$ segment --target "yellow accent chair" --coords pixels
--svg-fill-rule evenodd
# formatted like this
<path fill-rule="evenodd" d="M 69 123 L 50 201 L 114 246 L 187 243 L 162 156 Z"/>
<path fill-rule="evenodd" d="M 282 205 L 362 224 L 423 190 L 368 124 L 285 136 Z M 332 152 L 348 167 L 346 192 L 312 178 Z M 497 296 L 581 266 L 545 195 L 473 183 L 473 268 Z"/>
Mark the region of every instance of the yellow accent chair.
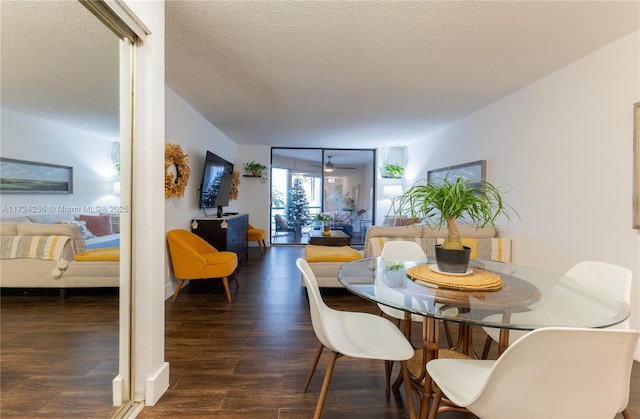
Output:
<path fill-rule="evenodd" d="M 179 282 L 173 297 L 172 302 L 176 301 L 181 291 L 184 281 L 197 279 L 222 278 L 228 303 L 232 302 L 228 280 L 229 275 L 233 275 L 237 287 L 240 288 L 236 270 L 238 265 L 237 254 L 233 252 L 217 250 L 203 239 L 195 234 L 185 230 L 175 229 L 167 232 L 167 239 L 174 273 Z"/>
<path fill-rule="evenodd" d="M 258 245 L 261 255 L 263 255 L 266 251 L 266 246 L 265 242 L 266 232 L 264 229 L 258 229 L 250 224 L 248 226 L 248 237 L 247 242 L 257 241 Z"/>

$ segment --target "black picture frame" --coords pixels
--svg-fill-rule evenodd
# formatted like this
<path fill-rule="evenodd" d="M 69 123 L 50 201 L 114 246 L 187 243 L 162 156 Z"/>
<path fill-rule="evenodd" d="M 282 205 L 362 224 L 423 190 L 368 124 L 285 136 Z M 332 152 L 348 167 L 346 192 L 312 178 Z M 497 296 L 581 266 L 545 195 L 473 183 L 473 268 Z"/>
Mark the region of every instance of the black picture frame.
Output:
<path fill-rule="evenodd" d="M 5 158 L 0 157 L 0 194 L 73 194 L 73 167 L 61 165 Z"/>
<path fill-rule="evenodd" d="M 473 162 L 455 165 L 432 170 L 429 170 L 427 176 L 427 181 L 439 184 L 442 179 L 448 177 L 449 181 L 454 181 L 458 178 L 462 178 L 466 181 L 470 180 L 475 181 L 485 181 L 486 177 L 486 160 L 479 160 Z"/>

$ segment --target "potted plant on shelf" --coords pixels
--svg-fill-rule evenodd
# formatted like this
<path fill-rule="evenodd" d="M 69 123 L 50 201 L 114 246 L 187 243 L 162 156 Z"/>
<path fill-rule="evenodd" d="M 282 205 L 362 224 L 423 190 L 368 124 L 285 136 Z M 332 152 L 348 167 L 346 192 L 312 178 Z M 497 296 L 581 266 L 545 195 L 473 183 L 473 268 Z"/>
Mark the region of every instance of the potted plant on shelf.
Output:
<path fill-rule="evenodd" d="M 243 168 L 247 176 L 254 177 L 260 177 L 262 183 L 266 182 L 267 178 L 266 169 L 268 167 L 260 163 L 254 162 L 256 161 L 252 161 L 244 164 Z"/>
<path fill-rule="evenodd" d="M 479 228 L 487 226 L 495 227 L 495 221 L 502 214 L 510 221 L 510 210 L 516 213 L 510 206 L 503 202 L 500 189 L 485 181 L 457 179 L 451 180 L 447 176 L 442 179 L 438 179 L 438 183 L 430 180 L 425 183 L 420 180 L 398 198 L 398 205 L 401 213 L 408 212 L 413 217 L 420 217 L 426 223 L 433 226 L 441 227 L 446 224 L 449 233 L 442 245 L 436 245 L 436 260 L 438 268 L 441 272 L 452 273 L 466 273 L 470 255 L 470 248 L 463 246 L 460 237 L 458 226 L 458 220 L 464 220 Z"/>
<path fill-rule="evenodd" d="M 399 165 L 391 163 L 392 164 L 387 164 L 385 167 L 385 177 L 391 178 L 395 179 L 402 178 L 405 169 Z"/>

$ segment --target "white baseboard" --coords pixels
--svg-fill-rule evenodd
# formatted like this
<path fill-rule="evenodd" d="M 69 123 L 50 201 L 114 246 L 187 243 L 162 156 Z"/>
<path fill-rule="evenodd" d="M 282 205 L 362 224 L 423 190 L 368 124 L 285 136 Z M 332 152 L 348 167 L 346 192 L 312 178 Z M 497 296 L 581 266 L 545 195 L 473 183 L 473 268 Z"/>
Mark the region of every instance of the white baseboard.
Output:
<path fill-rule="evenodd" d="M 177 284 L 174 285 L 174 284 L 170 282 L 171 283 L 165 284 L 165 293 L 164 291 L 165 296 L 165 300 L 166 300 L 172 297 L 175 292 L 175 286 L 177 286 Z"/>
<path fill-rule="evenodd" d="M 128 397 L 124 392 L 124 381 L 119 374 L 112 381 L 113 402 L 113 406 L 121 406 Z"/>
<path fill-rule="evenodd" d="M 165 361 L 160 369 L 146 380 L 145 393 L 145 405 L 150 406 L 155 405 L 160 398 L 169 387 L 169 363 Z"/>

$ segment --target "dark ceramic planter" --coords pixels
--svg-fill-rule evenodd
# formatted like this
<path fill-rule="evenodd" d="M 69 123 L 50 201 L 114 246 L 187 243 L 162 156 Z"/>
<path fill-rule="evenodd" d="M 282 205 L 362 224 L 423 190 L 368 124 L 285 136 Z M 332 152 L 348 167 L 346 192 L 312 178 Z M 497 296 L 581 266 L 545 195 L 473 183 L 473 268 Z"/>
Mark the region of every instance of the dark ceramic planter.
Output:
<path fill-rule="evenodd" d="M 439 270 L 443 272 L 454 273 L 465 273 L 469 264 L 471 249 L 465 245 L 463 250 L 450 250 L 442 248 L 440 245 L 436 245 L 435 248 L 436 262 Z"/>

